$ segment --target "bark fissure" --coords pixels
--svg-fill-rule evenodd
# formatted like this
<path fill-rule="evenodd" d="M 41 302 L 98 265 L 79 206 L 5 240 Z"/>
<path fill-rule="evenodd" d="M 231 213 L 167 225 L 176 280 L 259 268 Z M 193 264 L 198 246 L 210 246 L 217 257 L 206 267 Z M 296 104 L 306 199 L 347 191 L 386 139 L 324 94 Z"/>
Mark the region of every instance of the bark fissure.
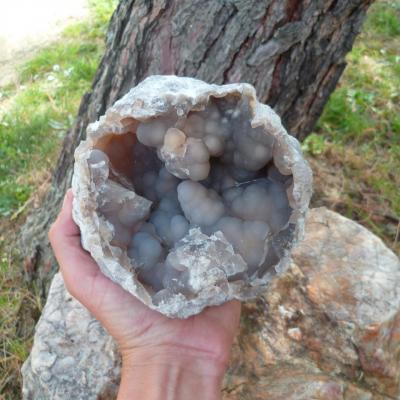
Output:
<path fill-rule="evenodd" d="M 301 0 L 290 0 L 288 1 L 287 10 L 287 21 L 289 22 L 293 22 L 299 20 L 301 16 L 301 12 L 303 1 Z"/>
<path fill-rule="evenodd" d="M 158 8 L 157 12 L 154 14 L 152 13 L 153 9 L 153 5 L 152 3 L 149 9 L 149 22 L 143 30 L 143 40 L 142 38 L 143 53 L 146 53 L 147 44 L 150 43 L 154 32 L 156 31 L 157 25 L 161 20 L 168 20 L 168 16 L 165 15 L 168 9 L 169 1 L 165 0 L 163 6 Z M 149 66 L 146 62 L 150 62 L 152 61 L 145 58 L 147 57 L 138 57 L 138 61 L 136 73 L 136 77 L 135 84 L 138 84 L 147 74 Z M 129 88 L 125 84 L 129 79 L 123 81 L 121 85 L 122 90 L 118 97 L 122 96 Z"/>
<path fill-rule="evenodd" d="M 344 24 L 331 13 L 321 13 L 307 38 L 300 45 L 305 56 L 299 63 L 299 75 L 305 78 L 298 79 L 298 85 L 293 92 L 298 92 L 298 96 L 289 96 L 294 100 L 286 101 L 289 97 L 284 98 L 276 92 L 271 94 L 271 103 L 277 112 L 281 114 L 287 126 L 292 126 L 292 132 L 300 132 L 296 135 L 302 139 L 311 131 L 321 113 L 324 106 L 344 69 L 345 64 L 344 57 L 346 52 L 350 51 L 357 31 L 368 6 L 372 2 L 361 2 L 357 4 L 353 4 L 342 11 L 348 24 Z M 330 74 L 331 81 L 325 79 L 327 71 L 332 63 L 337 74 Z M 282 68 L 286 70 L 286 65 L 293 65 L 290 57 L 297 51 L 295 47 Z M 323 94 L 316 98 L 315 94 L 322 87 Z M 282 75 L 285 79 L 290 74 L 286 72 Z M 313 107 L 308 107 L 312 100 Z"/>
<path fill-rule="evenodd" d="M 235 63 L 238 58 L 242 53 L 242 52 L 245 48 L 249 48 L 254 37 L 254 35 L 251 37 L 247 37 L 242 43 L 237 51 L 233 56 L 231 61 L 227 68 L 223 73 L 223 83 L 227 83 L 232 82 L 229 78 L 229 74 L 233 67 L 234 67 Z"/>
<path fill-rule="evenodd" d="M 102 96 L 95 96 L 97 100 L 97 106 L 94 114 L 97 116 L 104 113 L 110 101 L 113 80 L 112 73 L 116 68 L 116 60 L 104 55 L 101 62 L 97 73 L 96 74 L 92 88 L 93 91 L 98 91 L 101 87 Z M 134 0 L 124 2 L 120 2 L 118 7 L 113 16 L 110 25 L 115 23 L 115 29 L 111 30 L 109 29 L 107 36 L 107 48 L 111 48 L 118 52 L 123 51 L 121 44 L 124 33 L 130 20 L 135 1 Z M 118 16 L 122 16 L 119 19 Z"/>
<path fill-rule="evenodd" d="M 208 60 L 210 53 L 215 47 L 220 39 L 224 36 L 226 30 L 227 24 L 228 21 L 239 11 L 234 6 L 234 10 L 231 12 L 229 12 L 224 20 L 222 27 L 219 32 L 211 42 L 209 46 L 208 45 L 206 49 L 203 56 L 197 66 L 197 68 L 200 68 L 202 64 Z M 219 17 L 223 15 L 225 11 L 225 7 L 221 7 L 221 11 L 217 16 L 217 18 L 213 18 L 217 26 L 218 24 Z"/>
<path fill-rule="evenodd" d="M 255 29 L 254 33 L 245 38 L 245 39 L 240 46 L 238 50 L 234 55 L 230 63 L 226 69 L 223 74 L 223 83 L 235 82 L 239 80 L 230 79 L 230 71 L 234 68 L 236 60 L 243 55 L 243 51 L 246 49 L 251 49 L 254 44 L 255 39 L 258 33 L 258 29 Z M 260 20 L 260 26 L 263 28 L 268 18 L 271 8 L 276 1 L 277 0 L 272 0 L 267 6 L 265 11 Z"/>

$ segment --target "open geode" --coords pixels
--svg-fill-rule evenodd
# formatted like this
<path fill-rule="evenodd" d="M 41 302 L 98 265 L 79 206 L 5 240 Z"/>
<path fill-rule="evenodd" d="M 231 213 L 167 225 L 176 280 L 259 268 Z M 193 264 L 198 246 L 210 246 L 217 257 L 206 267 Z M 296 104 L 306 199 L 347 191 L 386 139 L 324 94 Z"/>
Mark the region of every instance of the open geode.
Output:
<path fill-rule="evenodd" d="M 195 79 L 171 76 L 152 76 L 145 80 L 112 106 L 100 120 L 87 126 L 87 139 L 78 145 L 72 186 L 74 194 L 73 215 L 81 230 L 83 247 L 90 252 L 104 274 L 152 308 L 170 317 L 184 318 L 198 313 L 206 306 L 220 304 L 231 299 L 248 300 L 263 290 L 274 275 L 284 270 L 288 263 L 290 249 L 302 233 L 305 213 L 311 196 L 311 171 L 303 157 L 297 140 L 287 134 L 273 110 L 257 101 L 254 87 L 248 84 L 211 85 Z"/>

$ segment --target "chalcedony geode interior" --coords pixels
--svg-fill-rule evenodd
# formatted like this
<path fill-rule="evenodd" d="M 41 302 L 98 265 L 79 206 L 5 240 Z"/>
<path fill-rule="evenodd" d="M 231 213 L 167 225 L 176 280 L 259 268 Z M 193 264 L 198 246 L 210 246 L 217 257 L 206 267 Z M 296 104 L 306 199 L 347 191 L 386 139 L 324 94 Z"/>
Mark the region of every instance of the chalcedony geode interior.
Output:
<path fill-rule="evenodd" d="M 73 217 L 81 230 L 83 247 L 90 252 L 104 274 L 152 308 L 170 317 L 184 318 L 198 313 L 207 306 L 220 304 L 231 299 L 247 300 L 254 297 L 267 286 L 272 277 L 287 267 L 290 249 L 302 234 L 304 217 L 311 197 L 311 171 L 303 157 L 297 140 L 287 134 L 278 117 L 271 108 L 258 102 L 254 88 L 248 84 L 213 85 L 191 78 L 171 76 L 152 76 L 145 80 L 112 106 L 98 121 L 89 125 L 86 140 L 81 142 L 75 153 Z"/>

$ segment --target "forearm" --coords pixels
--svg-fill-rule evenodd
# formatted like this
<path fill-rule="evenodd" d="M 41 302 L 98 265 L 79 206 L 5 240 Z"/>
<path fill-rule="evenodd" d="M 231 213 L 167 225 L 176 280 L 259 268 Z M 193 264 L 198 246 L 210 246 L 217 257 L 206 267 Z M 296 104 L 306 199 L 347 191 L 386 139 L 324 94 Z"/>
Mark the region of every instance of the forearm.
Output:
<path fill-rule="evenodd" d="M 174 358 L 168 357 L 149 357 L 147 360 L 143 358 L 140 360 L 124 360 L 120 387 L 117 400 L 188 400 L 219 400 L 221 396 L 220 392 L 224 369 L 214 363 L 208 361 L 203 359 L 194 359 L 190 357 L 185 357 L 179 356 Z"/>

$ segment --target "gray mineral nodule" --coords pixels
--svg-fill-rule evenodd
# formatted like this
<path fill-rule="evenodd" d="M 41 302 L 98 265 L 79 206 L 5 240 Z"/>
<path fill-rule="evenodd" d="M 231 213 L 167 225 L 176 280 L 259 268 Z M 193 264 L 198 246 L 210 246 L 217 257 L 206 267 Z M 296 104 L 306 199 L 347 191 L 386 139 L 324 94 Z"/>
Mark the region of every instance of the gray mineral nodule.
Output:
<path fill-rule="evenodd" d="M 75 153 L 73 216 L 81 231 L 83 247 L 90 252 L 104 274 L 152 308 L 170 317 L 184 318 L 199 313 L 204 307 L 219 304 L 232 299 L 244 300 L 253 298 L 266 288 L 272 277 L 286 268 L 291 248 L 302 235 L 305 215 L 310 200 L 312 176 L 309 166 L 303 157 L 297 140 L 287 134 L 278 117 L 271 108 L 257 101 L 254 88 L 248 84 L 211 85 L 196 79 L 171 76 L 153 76 L 146 79 L 108 109 L 105 115 L 88 127 L 86 140 L 81 142 Z"/>

